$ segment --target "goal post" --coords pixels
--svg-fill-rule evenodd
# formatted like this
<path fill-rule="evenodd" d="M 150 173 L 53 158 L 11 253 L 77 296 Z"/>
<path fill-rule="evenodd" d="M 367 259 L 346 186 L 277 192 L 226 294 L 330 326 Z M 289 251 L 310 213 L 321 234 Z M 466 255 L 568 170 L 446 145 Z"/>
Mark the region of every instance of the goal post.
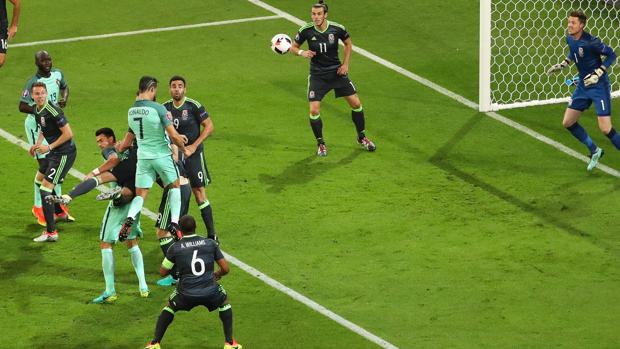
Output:
<path fill-rule="evenodd" d="M 571 10 L 582 9 L 588 18 L 585 30 L 598 37 L 620 55 L 620 0 L 569 0 L 565 1 L 549 0 L 480 0 L 479 94 L 479 111 L 493 111 L 520 107 L 567 102 L 574 88 L 568 82 L 578 74 L 573 63 L 558 74 L 548 76 L 545 71 L 552 65 L 561 62 L 568 51 L 565 39 L 567 17 Z M 620 68 L 615 63 L 608 71 L 612 87 L 612 97 L 620 97 Z"/>

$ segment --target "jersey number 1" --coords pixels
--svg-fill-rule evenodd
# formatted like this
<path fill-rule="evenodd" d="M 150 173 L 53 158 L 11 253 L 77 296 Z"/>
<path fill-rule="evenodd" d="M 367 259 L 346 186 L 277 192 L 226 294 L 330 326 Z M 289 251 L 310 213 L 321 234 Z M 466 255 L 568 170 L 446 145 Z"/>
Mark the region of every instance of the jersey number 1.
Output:
<path fill-rule="evenodd" d="M 202 259 L 197 257 L 198 250 L 194 250 L 192 259 L 191 263 L 191 267 L 192 273 L 196 276 L 200 276 L 204 274 L 206 269 L 204 260 Z M 197 269 L 197 264 L 199 267 L 199 269 Z"/>
<path fill-rule="evenodd" d="M 142 117 L 137 117 L 133 118 L 134 121 L 138 121 L 139 123 L 139 135 L 140 139 L 142 139 L 144 138 L 143 133 L 143 122 Z"/>

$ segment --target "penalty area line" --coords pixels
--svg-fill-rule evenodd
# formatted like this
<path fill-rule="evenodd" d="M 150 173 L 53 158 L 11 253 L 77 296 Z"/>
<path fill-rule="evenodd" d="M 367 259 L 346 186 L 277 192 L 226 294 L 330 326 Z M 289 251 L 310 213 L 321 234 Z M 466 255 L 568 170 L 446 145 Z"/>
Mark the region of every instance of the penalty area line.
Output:
<path fill-rule="evenodd" d="M 254 17 L 230 20 L 210 22 L 201 23 L 186 25 L 167 27 L 131 31 L 94 35 L 75 37 L 71 38 L 47 40 L 13 44 L 9 44 L 9 48 L 27 47 L 34 46 L 60 43 L 75 42 L 101 39 L 145 34 L 169 31 L 173 31 L 190 29 L 224 25 L 276 19 L 280 19 L 282 17 L 275 15 L 270 16 Z"/>
<path fill-rule="evenodd" d="M 398 349 L 397 347 L 346 319 L 318 303 L 298 292 L 288 287 L 255 268 L 243 262 L 234 256 L 222 251 L 228 261 L 248 274 L 258 279 L 273 288 L 283 293 L 313 310 L 323 315 L 384 348 L 394 349 Z M 18 138 L 0 127 L 0 135 L 9 142 L 18 146 L 27 151 L 30 149 L 30 145 L 26 142 Z M 157 214 L 144 207 L 141 213 L 155 221 L 157 220 Z M 85 175 L 72 167 L 68 173 L 82 181 Z M 97 189 L 103 192 L 108 190 L 108 188 L 100 185 Z"/>

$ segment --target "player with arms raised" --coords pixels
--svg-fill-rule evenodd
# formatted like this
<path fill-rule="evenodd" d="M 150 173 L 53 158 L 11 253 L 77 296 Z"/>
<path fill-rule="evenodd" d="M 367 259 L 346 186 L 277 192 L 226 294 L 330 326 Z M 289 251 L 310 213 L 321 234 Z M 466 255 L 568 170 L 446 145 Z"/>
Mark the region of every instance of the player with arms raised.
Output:
<path fill-rule="evenodd" d="M 312 22 L 301 27 L 295 37 L 291 51 L 300 56 L 311 59 L 307 96 L 309 102 L 310 116 L 310 124 L 318 145 L 317 156 L 327 156 L 327 148 L 324 141 L 322 131 L 323 126 L 320 113 L 321 100 L 330 90 L 335 89 L 335 97 L 344 97 L 352 109 L 352 119 L 357 132 L 357 141 L 365 149 L 373 152 L 376 148 L 374 143 L 365 136 L 365 118 L 363 108 L 354 85 L 348 77 L 349 63 L 352 50 L 352 42 L 349 34 L 344 26 L 327 20 L 328 7 L 322 0 L 318 3 L 312 6 Z M 344 57 L 341 64 L 338 54 L 339 38 L 345 44 Z M 303 50 L 299 47 L 307 41 L 309 50 Z"/>
<path fill-rule="evenodd" d="M 119 234 L 119 241 L 126 239 L 136 218 L 142 207 L 150 189 L 158 176 L 169 191 L 169 199 L 171 215 L 170 231 L 174 234 L 177 230 L 181 207 L 181 196 L 179 188 L 179 173 L 175 163 L 169 145 L 167 134 L 174 144 L 178 146 L 181 152 L 185 153 L 186 149 L 184 145 L 188 140 L 185 136 L 179 135 L 172 124 L 171 117 L 164 107 L 160 104 L 155 102 L 157 91 L 157 79 L 149 76 L 144 76 L 140 79 L 138 95 L 134 104 L 128 111 L 128 121 L 130 132 L 126 136 L 118 150 L 123 151 L 136 139 L 138 148 L 135 185 L 136 189 L 136 195 L 133 199 L 126 219 Z M 168 233 L 167 236 L 159 236 L 160 239 L 172 236 Z M 161 248 L 167 250 L 167 246 Z"/>
<path fill-rule="evenodd" d="M 596 146 L 586 131 L 578 122 L 582 112 L 590 107 L 593 102 L 598 116 L 598 124 L 601 131 L 609 138 L 616 148 L 620 150 L 620 136 L 612 126 L 611 119 L 611 88 L 607 70 L 616 60 L 616 53 L 598 38 L 584 31 L 587 18 L 581 10 L 569 13 L 567 28 L 568 34 L 566 41 L 569 47 L 569 52 L 564 61 L 549 68 L 548 74 L 557 73 L 574 61 L 578 70 L 580 79 L 564 114 L 563 126 L 569 130 L 574 137 L 587 146 L 590 152 L 590 161 L 587 167 L 588 172 L 592 170 L 604 153 L 602 149 Z M 603 62 L 601 56 L 607 56 Z"/>

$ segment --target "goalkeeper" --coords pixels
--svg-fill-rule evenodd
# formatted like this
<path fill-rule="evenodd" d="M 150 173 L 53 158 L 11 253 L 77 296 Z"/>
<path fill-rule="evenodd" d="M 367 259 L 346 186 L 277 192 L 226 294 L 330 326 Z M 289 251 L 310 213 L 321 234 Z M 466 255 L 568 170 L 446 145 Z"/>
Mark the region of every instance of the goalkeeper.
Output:
<path fill-rule="evenodd" d="M 567 28 L 568 35 L 566 41 L 569 47 L 569 53 L 562 63 L 553 65 L 547 72 L 548 74 L 557 73 L 574 61 L 578 70 L 580 79 L 564 114 L 563 126 L 569 130 L 574 137 L 587 146 L 590 152 L 590 161 L 587 167 L 588 172 L 592 170 L 604 153 L 602 149 L 596 146 L 586 131 L 578 122 L 582 112 L 590 107 L 593 102 L 598 116 L 598 124 L 601 131 L 609 138 L 616 148 L 620 150 L 620 136 L 613 127 L 611 121 L 611 88 L 607 70 L 616 60 L 616 53 L 598 38 L 584 31 L 587 18 L 583 11 L 579 10 L 569 13 Z M 603 62 L 601 56 L 607 56 Z"/>

